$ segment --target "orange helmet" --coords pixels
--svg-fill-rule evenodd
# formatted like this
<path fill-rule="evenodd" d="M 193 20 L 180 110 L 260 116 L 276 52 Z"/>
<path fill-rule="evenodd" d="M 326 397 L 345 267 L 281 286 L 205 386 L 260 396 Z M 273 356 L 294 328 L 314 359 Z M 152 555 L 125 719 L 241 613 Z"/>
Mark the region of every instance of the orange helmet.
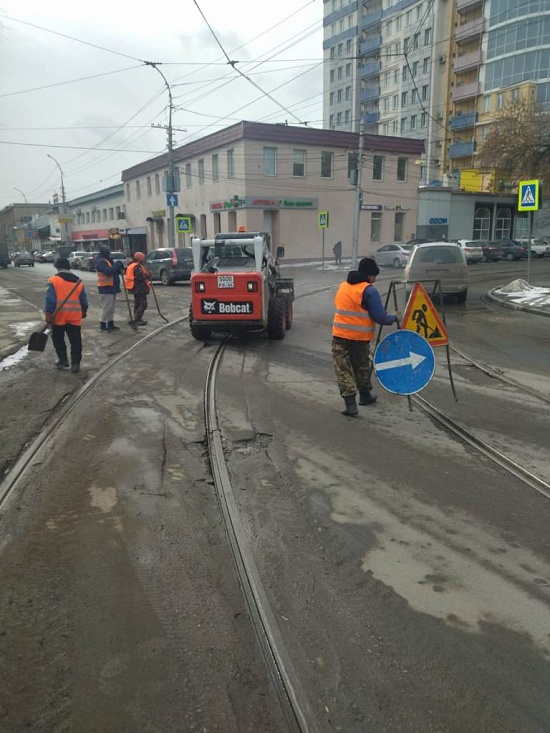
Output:
<path fill-rule="evenodd" d="M 133 256 L 136 261 L 143 262 L 145 259 L 145 254 L 141 252 L 137 251 L 139 252 L 135 252 Z"/>

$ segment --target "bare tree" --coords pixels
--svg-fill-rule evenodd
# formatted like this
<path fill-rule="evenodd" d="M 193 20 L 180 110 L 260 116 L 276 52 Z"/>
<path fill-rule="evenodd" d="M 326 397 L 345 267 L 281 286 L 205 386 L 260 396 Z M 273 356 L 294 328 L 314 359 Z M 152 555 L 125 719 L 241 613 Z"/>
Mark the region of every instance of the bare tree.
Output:
<path fill-rule="evenodd" d="M 500 180 L 508 185 L 520 180 L 535 179 L 542 179 L 546 184 L 550 184 L 550 113 L 532 102 L 520 102 L 503 110 L 491 126 L 490 132 L 480 151 L 479 159 L 480 167 L 484 169 L 494 169 L 496 186 Z"/>

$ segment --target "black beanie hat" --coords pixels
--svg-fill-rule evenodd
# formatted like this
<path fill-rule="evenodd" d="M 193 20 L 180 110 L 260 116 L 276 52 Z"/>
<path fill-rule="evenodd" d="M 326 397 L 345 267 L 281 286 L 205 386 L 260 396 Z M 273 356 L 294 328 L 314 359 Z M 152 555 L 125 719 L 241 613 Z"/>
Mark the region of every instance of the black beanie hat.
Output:
<path fill-rule="evenodd" d="M 59 256 L 55 261 L 54 266 L 57 270 L 69 270 L 70 268 L 70 263 L 68 259 L 68 258 L 63 257 Z"/>
<path fill-rule="evenodd" d="M 372 258 L 362 258 L 359 263 L 358 268 L 359 273 L 364 276 L 377 276 L 380 271 L 376 261 Z"/>

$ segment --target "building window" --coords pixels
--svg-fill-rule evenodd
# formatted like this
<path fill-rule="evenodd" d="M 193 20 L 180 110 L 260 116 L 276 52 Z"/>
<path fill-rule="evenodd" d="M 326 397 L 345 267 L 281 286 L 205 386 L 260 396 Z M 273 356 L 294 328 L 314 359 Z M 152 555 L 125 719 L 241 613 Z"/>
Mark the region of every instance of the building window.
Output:
<path fill-rule="evenodd" d="M 390 127 L 388 122 L 384 122 L 386 123 L 383 123 L 383 134 L 387 136 L 388 134 L 389 136 Z"/>
<path fill-rule="evenodd" d="M 503 108 L 504 106 L 504 95 L 503 93 L 499 93 L 497 94 L 496 103 L 496 108 L 499 110 Z"/>
<path fill-rule="evenodd" d="M 342 102 L 342 91 L 340 88 L 337 92 L 337 102 L 340 103 Z"/>
<path fill-rule="evenodd" d="M 192 187 L 192 179 L 191 164 L 186 162 L 185 167 L 186 185 L 187 189 Z"/>
<path fill-rule="evenodd" d="M 334 69 L 330 71 L 330 83 L 334 83 L 335 79 L 335 73 Z"/>
<path fill-rule="evenodd" d="M 413 130 L 417 128 L 417 115 L 412 115 L 410 119 L 410 129 Z"/>
<path fill-rule="evenodd" d="M 396 31 L 402 30 L 401 29 L 401 16 L 397 16 L 395 19 L 395 27 Z"/>
<path fill-rule="evenodd" d="M 158 195 L 160 194 L 160 177 L 158 173 L 156 174 L 155 175 L 155 194 Z"/>
<path fill-rule="evenodd" d="M 402 118 L 400 122 L 400 132 L 402 133 L 406 132 L 408 119 L 405 117 L 406 118 Z"/>
<path fill-rule="evenodd" d="M 277 176 L 277 147 L 263 147 L 263 176 Z"/>
<path fill-rule="evenodd" d="M 427 113 L 423 112 L 421 116 L 421 125 L 422 127 L 426 127 L 427 125 Z"/>
<path fill-rule="evenodd" d="M 102 219 L 105 223 L 107 220 L 107 209 L 103 209 L 102 212 Z"/>
<path fill-rule="evenodd" d="M 407 105 L 408 101 L 408 93 L 407 91 L 403 91 L 401 95 L 401 106 L 403 107 Z"/>
<path fill-rule="evenodd" d="M 204 159 L 199 159 L 198 162 L 198 173 L 199 185 L 204 185 L 205 181 L 205 172 Z"/>
<path fill-rule="evenodd" d="M 111 222 L 114 218 L 114 210 L 111 206 L 109 209 L 109 220 L 111 220 Z"/>
<path fill-rule="evenodd" d="M 339 112 L 337 114 L 337 126 L 340 126 L 342 122 L 342 114 L 343 113 Z"/>
<path fill-rule="evenodd" d="M 389 111 L 390 109 L 390 99 L 389 97 L 385 97 L 383 100 L 383 108 L 385 112 Z"/>
<path fill-rule="evenodd" d="M 235 175 L 234 152 L 233 148 L 232 149 L 227 150 L 227 178 L 233 178 Z"/>
<path fill-rule="evenodd" d="M 338 80 L 341 80 L 343 77 L 343 68 L 341 65 L 337 70 L 337 76 Z"/>
<path fill-rule="evenodd" d="M 404 226 L 405 214 L 402 212 L 396 212 L 394 222 L 394 242 L 402 242 L 403 240 Z"/>
<path fill-rule="evenodd" d="M 505 239 L 510 238 L 511 234 L 512 220 L 512 214 L 509 208 L 504 207 L 497 210 L 495 234 L 495 239 Z"/>
<path fill-rule="evenodd" d="M 213 181 L 218 181 L 219 179 L 219 156 L 218 154 L 214 154 L 211 159 L 212 165 L 212 177 Z"/>
<path fill-rule="evenodd" d="M 373 180 L 379 181 L 383 181 L 384 156 L 378 155 L 373 155 L 373 169 L 372 176 Z"/>
<path fill-rule="evenodd" d="M 406 26 L 409 26 L 411 24 L 412 18 L 412 10 L 408 10 L 405 17 L 405 22 Z"/>
<path fill-rule="evenodd" d="M 352 42 L 349 38 L 346 42 L 346 53 L 349 54 L 351 53 Z M 352 27 L 353 23 L 353 16 L 349 16 L 348 19 L 348 29 Z"/>
<path fill-rule="evenodd" d="M 484 142 L 486 141 L 489 135 L 489 125 L 485 125 L 480 127 L 480 139 L 483 143 Z"/>
<path fill-rule="evenodd" d="M 146 179 L 146 185 L 147 195 L 148 197 L 152 196 L 152 185 L 151 178 L 149 175 Z"/>
<path fill-rule="evenodd" d="M 351 98 L 351 86 L 347 86 L 345 90 L 345 97 L 346 101 L 349 101 Z"/>
<path fill-rule="evenodd" d="M 399 83 L 400 73 L 399 69 L 395 69 L 394 72 L 394 83 L 398 84 Z"/>
<path fill-rule="evenodd" d="M 333 106 L 334 104 L 334 92 L 330 92 L 329 98 L 329 102 L 330 106 Z"/>
<path fill-rule="evenodd" d="M 491 108 L 491 99 L 490 95 L 487 95 L 483 97 L 483 112 L 485 113 L 490 112 Z"/>
<path fill-rule="evenodd" d="M 422 85 L 422 100 L 425 101 L 428 99 L 428 85 L 424 85 L 423 87 Z"/>
<path fill-rule="evenodd" d="M 335 47 L 331 47 L 330 50 L 330 58 L 333 59 L 335 58 Z"/>
<path fill-rule="evenodd" d="M 411 89 L 411 104 L 415 104 L 417 101 L 418 97 L 418 93 L 417 89 L 413 89 L 412 91 Z"/>
<path fill-rule="evenodd" d="M 404 66 L 402 69 L 402 80 L 405 81 L 408 79 L 408 70 L 407 66 Z"/>
<path fill-rule="evenodd" d="M 293 177 L 305 177 L 306 167 L 306 151 L 301 149 L 293 149 Z"/>
<path fill-rule="evenodd" d="M 128 182 L 126 185 L 126 200 L 129 202 L 131 202 L 131 190 L 130 185 Z M 89 223 L 89 218 L 88 221 Z"/>
<path fill-rule="evenodd" d="M 414 61 L 412 65 L 412 76 L 415 77 L 416 77 L 418 73 L 418 69 L 419 63 L 418 61 Z"/>
<path fill-rule="evenodd" d="M 382 212 L 371 212 L 371 219 L 370 236 L 371 242 L 381 242 L 382 220 Z"/>
<path fill-rule="evenodd" d="M 86 223 L 90 223 L 90 212 L 86 212 L 85 215 L 86 219 Z"/>
<path fill-rule="evenodd" d="M 511 92 L 511 100 L 512 104 L 515 104 L 519 102 L 520 96 L 520 90 L 518 89 L 513 89 Z"/>
<path fill-rule="evenodd" d="M 398 157 L 397 164 L 397 180 L 401 182 L 405 182 L 407 173 L 407 157 Z"/>
<path fill-rule="evenodd" d="M 321 178 L 332 178 L 332 174 L 333 152 L 323 151 L 321 153 Z"/>
<path fill-rule="evenodd" d="M 349 64 L 346 64 L 346 77 L 350 77 L 351 75 L 351 63 L 347 63 Z"/>
<path fill-rule="evenodd" d="M 432 40 L 432 30 L 431 28 L 427 28 L 424 32 L 424 45 L 430 45 Z"/>
<path fill-rule="evenodd" d="M 329 118 L 329 126 L 332 130 L 334 127 L 334 114 L 331 114 Z"/>
<path fill-rule="evenodd" d="M 408 37 L 404 39 L 404 53 L 407 54 L 410 49 L 410 37 Z"/>
<path fill-rule="evenodd" d="M 396 135 L 398 132 L 398 122 L 397 120 L 393 120 L 392 123 L 392 134 Z"/>
<path fill-rule="evenodd" d="M 341 57 L 343 54 L 343 43 L 339 43 L 338 45 L 338 49 L 337 53 L 338 57 Z"/>
<path fill-rule="evenodd" d="M 489 240 L 490 236 L 490 212 L 488 208 L 484 207 L 478 207 L 475 212 L 474 217 L 474 221 L 473 240 Z"/>
<path fill-rule="evenodd" d="M 140 200 L 141 196 L 141 192 L 140 181 L 138 180 L 137 179 L 135 183 L 136 195 L 136 199 L 139 200 Z"/>
<path fill-rule="evenodd" d="M 399 108 L 399 97 L 398 95 L 394 95 L 392 99 L 392 105 L 394 110 Z"/>
<path fill-rule="evenodd" d="M 423 59 L 423 72 L 424 74 L 429 72 L 430 63 L 430 59 L 431 58 L 427 57 Z"/>

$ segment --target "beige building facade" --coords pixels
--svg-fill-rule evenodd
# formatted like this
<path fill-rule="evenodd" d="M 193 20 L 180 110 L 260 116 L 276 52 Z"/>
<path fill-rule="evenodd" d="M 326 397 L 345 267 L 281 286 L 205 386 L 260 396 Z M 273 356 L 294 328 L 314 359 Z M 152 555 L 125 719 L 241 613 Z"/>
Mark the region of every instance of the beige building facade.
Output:
<path fill-rule="evenodd" d="M 217 232 L 234 231 L 243 226 L 247 231 L 267 231 L 272 235 L 274 246 L 285 245 L 287 259 L 319 259 L 323 253 L 323 238 L 327 256 L 335 241 L 342 240 L 344 253 L 350 255 L 356 194 L 353 180 L 359 137 L 352 133 L 249 122 L 241 122 L 177 149 L 174 157 L 182 182 L 176 214 L 190 217 L 195 235 L 211 239 Z M 417 192 L 420 176 L 419 160 L 424 150 L 422 141 L 374 135 L 365 135 L 362 174 L 363 199 L 360 220 L 359 251 L 366 254 L 381 242 L 405 241 L 415 234 L 417 213 Z M 168 217 L 167 194 L 161 190 L 164 177 L 168 172 L 167 156 L 163 155 L 123 171 L 122 178 L 125 187 L 126 225 L 132 249 L 132 232 L 144 235 L 147 250 L 168 246 L 170 221 Z M 177 246 L 189 246 L 190 234 L 177 233 Z M 321 230 L 319 214 L 328 212 L 328 228 Z"/>

